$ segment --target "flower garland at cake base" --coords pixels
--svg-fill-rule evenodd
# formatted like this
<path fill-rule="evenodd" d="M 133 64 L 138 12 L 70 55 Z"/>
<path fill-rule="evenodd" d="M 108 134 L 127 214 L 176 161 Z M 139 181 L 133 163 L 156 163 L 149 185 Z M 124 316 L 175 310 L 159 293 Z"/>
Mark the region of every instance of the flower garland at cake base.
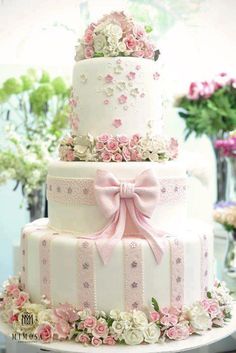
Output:
<path fill-rule="evenodd" d="M 229 291 L 225 286 L 224 283 L 216 282 L 212 291 L 207 293 L 207 297 L 203 300 L 194 303 L 193 305 L 180 308 L 173 307 L 160 309 L 156 299 L 152 298 L 153 311 L 147 312 L 136 310 L 128 312 L 124 312 L 117 310 L 111 310 L 109 314 L 101 311 L 93 313 L 87 309 L 79 311 L 69 304 L 61 304 L 53 308 L 47 300 L 43 298 L 41 304 L 31 303 L 29 294 L 23 291 L 19 277 L 11 277 L 4 285 L 4 289 L 0 299 L 0 311 L 1 319 L 9 324 L 14 332 L 21 334 L 26 333 L 35 339 L 48 343 L 54 340 L 70 340 L 87 345 L 99 346 L 103 344 L 108 345 L 114 345 L 119 343 L 123 343 L 129 345 L 135 345 L 143 343 L 152 344 L 162 342 L 166 340 L 182 340 L 187 338 L 193 334 L 200 334 L 214 327 L 222 327 L 227 320 L 231 318 L 232 300 Z M 27 317 L 30 319 L 25 322 L 23 317 Z"/>

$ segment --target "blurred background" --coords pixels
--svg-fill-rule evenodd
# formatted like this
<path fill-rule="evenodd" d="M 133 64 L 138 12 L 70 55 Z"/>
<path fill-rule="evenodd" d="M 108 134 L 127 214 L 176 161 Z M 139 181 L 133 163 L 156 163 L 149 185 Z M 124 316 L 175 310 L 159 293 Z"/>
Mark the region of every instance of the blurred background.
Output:
<path fill-rule="evenodd" d="M 212 206 L 216 200 L 224 199 L 218 197 L 215 153 L 212 144 L 212 136 L 206 133 L 200 133 L 198 138 L 194 132 L 185 142 L 186 130 L 185 119 L 180 117 L 175 106 L 178 98 L 187 94 L 191 81 L 208 81 L 220 73 L 226 73 L 231 77 L 236 77 L 236 0 L 85 0 L 0 0 L 0 7 L 0 224 L 0 282 L 4 281 L 13 271 L 13 260 L 14 245 L 19 242 L 20 229 L 36 213 L 31 204 L 44 201 L 43 195 L 32 192 L 41 184 L 45 171 L 42 166 L 46 164 L 50 154 L 56 156 L 55 147 L 60 137 L 68 128 L 66 118 L 68 98 L 74 60 L 74 48 L 77 41 L 89 23 L 98 19 L 105 13 L 124 9 L 139 21 L 153 27 L 153 37 L 162 54 L 160 59 L 163 90 L 163 111 L 165 122 L 165 132 L 179 139 L 183 152 L 181 158 L 185 159 L 191 179 L 191 190 L 189 196 L 190 208 L 189 215 L 210 220 Z M 44 125 L 43 120 L 35 127 L 42 130 L 42 139 L 45 143 L 47 152 L 39 148 L 40 140 L 34 140 L 35 145 L 28 159 L 24 159 L 25 149 L 21 145 L 23 133 L 29 132 L 32 123 L 29 119 L 23 128 L 16 129 L 27 118 L 24 114 L 24 99 L 30 101 L 30 106 L 25 105 L 29 117 L 33 111 L 36 115 L 47 117 L 51 125 Z M 221 276 L 226 248 L 226 235 L 219 229 L 216 244 L 217 267 L 218 275 Z M 47 91 L 42 90 L 32 94 L 33 82 L 38 87 L 47 85 Z M 12 155 L 7 155 L 3 152 L 10 140 Z M 17 164 L 21 157 L 24 164 L 24 170 Z M 43 105 L 46 99 L 51 99 L 50 107 Z M 63 114 L 59 114 L 58 107 L 63 107 Z M 49 131 L 54 138 L 49 141 Z M 37 164 L 41 174 L 36 174 Z"/>

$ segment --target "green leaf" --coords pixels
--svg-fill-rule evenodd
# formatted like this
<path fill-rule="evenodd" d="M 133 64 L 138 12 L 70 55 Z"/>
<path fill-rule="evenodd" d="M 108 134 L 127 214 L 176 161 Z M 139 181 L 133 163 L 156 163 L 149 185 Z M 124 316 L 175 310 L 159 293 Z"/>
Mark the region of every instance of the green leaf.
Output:
<path fill-rule="evenodd" d="M 153 296 L 152 298 L 151 302 L 152 300 L 152 305 L 155 311 L 159 312 L 160 309 L 157 301 Z"/>
<path fill-rule="evenodd" d="M 8 95 L 17 94 L 21 92 L 22 90 L 22 85 L 21 81 L 15 78 L 8 78 L 3 84 L 3 88 L 6 94 Z"/>
<path fill-rule="evenodd" d="M 30 90 L 33 86 L 34 82 L 32 78 L 31 77 L 26 75 L 23 75 L 19 78 L 21 78 L 22 84 L 22 91 L 26 91 Z"/>
<path fill-rule="evenodd" d="M 212 297 L 212 295 L 210 291 L 208 291 L 207 294 L 207 298 L 211 299 Z"/>
<path fill-rule="evenodd" d="M 31 107 L 33 112 L 37 115 L 39 116 L 45 114 L 45 107 L 48 102 L 52 97 L 54 93 L 54 89 L 53 89 L 52 85 L 48 84 L 43 84 L 40 86 L 31 93 L 29 98 L 30 98 Z"/>
<path fill-rule="evenodd" d="M 48 72 L 47 71 L 43 71 L 42 74 L 42 75 L 39 82 L 42 83 L 49 83 L 50 81 L 50 76 Z"/>
<path fill-rule="evenodd" d="M 67 90 L 67 87 L 65 82 L 61 77 L 57 77 L 51 82 L 53 87 L 56 94 L 62 94 L 62 95 L 66 94 Z"/>
<path fill-rule="evenodd" d="M 0 89 L 0 103 L 3 103 L 7 101 L 9 96 L 8 95 L 5 91 L 4 89 Z"/>
<path fill-rule="evenodd" d="M 145 28 L 144 26 L 146 33 L 151 33 L 153 30 L 152 26 L 150 25 L 145 25 Z"/>

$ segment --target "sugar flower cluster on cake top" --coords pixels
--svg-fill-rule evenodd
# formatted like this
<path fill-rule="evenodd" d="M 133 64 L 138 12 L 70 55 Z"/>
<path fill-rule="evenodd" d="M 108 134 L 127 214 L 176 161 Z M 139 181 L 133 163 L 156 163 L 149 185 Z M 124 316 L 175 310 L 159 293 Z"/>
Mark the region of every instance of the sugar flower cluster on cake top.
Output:
<path fill-rule="evenodd" d="M 133 19 L 125 15 L 124 12 L 113 12 L 112 14 L 106 15 L 96 23 L 91 23 L 87 28 L 83 36 L 79 41 L 79 43 L 76 47 L 76 52 L 75 61 L 97 57 L 109 57 L 126 56 L 141 57 L 149 59 L 157 59 L 159 51 L 155 51 L 154 45 L 149 38 L 149 34 L 152 30 L 150 26 L 143 26 L 135 23 Z"/>

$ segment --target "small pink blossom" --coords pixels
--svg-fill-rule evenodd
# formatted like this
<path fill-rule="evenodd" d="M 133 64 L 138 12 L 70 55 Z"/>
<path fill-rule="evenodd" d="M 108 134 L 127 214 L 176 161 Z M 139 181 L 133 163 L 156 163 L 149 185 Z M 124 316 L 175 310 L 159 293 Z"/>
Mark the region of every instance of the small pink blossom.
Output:
<path fill-rule="evenodd" d="M 77 106 L 77 100 L 74 98 L 70 98 L 69 103 L 70 106 L 75 107 Z"/>
<path fill-rule="evenodd" d="M 103 153 L 102 151 L 101 157 L 103 162 L 110 162 L 112 157 L 112 153 L 108 152 L 109 151 L 104 151 Z"/>
<path fill-rule="evenodd" d="M 206 99 L 207 98 L 208 98 L 213 94 L 215 90 L 215 86 L 213 82 L 209 82 L 205 81 L 201 83 L 202 87 L 200 91 L 200 96 L 201 96 Z"/>
<path fill-rule="evenodd" d="M 102 338 L 107 337 L 108 332 L 108 328 L 106 324 L 99 322 L 97 322 L 97 324 L 93 330 L 92 331 L 93 336 L 97 338 L 101 338 L 102 336 Z"/>
<path fill-rule="evenodd" d="M 202 89 L 202 84 L 198 82 L 192 82 L 189 87 L 189 91 L 187 97 L 189 98 L 187 99 L 194 100 L 198 100 L 200 97 L 200 93 Z"/>
<path fill-rule="evenodd" d="M 92 30 L 89 28 L 88 28 L 85 33 L 84 36 L 84 41 L 86 45 L 92 45 L 93 43 L 93 30 Z"/>
<path fill-rule="evenodd" d="M 66 339 L 68 336 L 70 332 L 71 328 L 70 324 L 66 321 L 62 319 L 60 319 L 56 322 L 55 327 L 56 333 L 59 339 Z"/>
<path fill-rule="evenodd" d="M 121 154 L 119 153 L 115 153 L 112 157 L 112 159 L 116 162 L 122 162 L 122 158 L 123 159 Z"/>
<path fill-rule="evenodd" d="M 14 305 L 15 304 L 17 308 L 21 308 L 29 299 L 29 294 L 25 292 L 20 292 L 18 296 L 14 301 Z"/>
<path fill-rule="evenodd" d="M 110 104 L 109 103 L 109 100 L 107 99 L 105 99 L 103 103 L 106 105 Z"/>
<path fill-rule="evenodd" d="M 166 314 L 168 315 L 164 315 L 160 320 L 161 324 L 164 324 L 162 325 L 167 326 L 176 325 L 178 321 L 178 317 L 175 315 L 174 315 Z"/>
<path fill-rule="evenodd" d="M 112 124 L 115 128 L 119 128 L 122 124 L 122 120 L 118 118 L 117 118 L 113 120 Z"/>
<path fill-rule="evenodd" d="M 153 59 L 154 57 L 154 50 L 152 49 L 148 49 L 144 51 L 144 57 L 149 59 Z"/>
<path fill-rule="evenodd" d="M 160 317 L 160 313 L 156 311 L 154 311 L 150 313 L 150 317 L 153 322 L 159 321 Z"/>
<path fill-rule="evenodd" d="M 86 47 L 84 51 L 84 55 L 86 59 L 92 58 L 94 55 L 94 51 L 92 47 L 88 46 L 89 47 Z"/>
<path fill-rule="evenodd" d="M 130 72 L 127 74 L 127 78 L 130 80 L 134 80 L 136 76 L 136 73 L 134 72 Z"/>
<path fill-rule="evenodd" d="M 142 38 L 145 34 L 145 28 L 144 30 L 143 26 L 139 25 L 135 25 L 133 28 L 133 32 L 134 36 L 138 39 Z"/>
<path fill-rule="evenodd" d="M 119 146 L 119 145 L 118 141 L 114 138 L 109 138 L 107 142 L 107 143 L 106 147 L 108 151 L 113 152 L 117 151 Z"/>
<path fill-rule="evenodd" d="M 82 334 L 84 333 L 77 335 L 75 339 L 75 340 L 77 343 L 81 343 L 85 345 L 89 344 L 90 343 L 90 339 L 88 335 L 86 334 Z"/>
<path fill-rule="evenodd" d="M 97 346 L 95 347 L 102 345 L 102 340 L 99 338 L 93 337 L 91 342 L 93 346 Z"/>
<path fill-rule="evenodd" d="M 124 135 L 119 135 L 118 137 L 117 135 L 117 139 L 120 145 L 121 146 L 128 145 L 129 141 L 128 137 Z"/>
<path fill-rule="evenodd" d="M 101 135 L 97 137 L 97 139 L 99 142 L 106 143 L 110 137 L 110 135 L 103 133 L 105 134 L 101 134 Z"/>
<path fill-rule="evenodd" d="M 127 49 L 129 50 L 133 50 L 135 49 L 137 45 L 137 41 L 134 37 L 134 36 L 130 34 L 129 36 L 128 34 L 128 36 L 124 38 L 124 42 L 126 46 Z"/>
<path fill-rule="evenodd" d="M 105 82 L 108 83 L 108 84 L 113 82 L 114 78 L 112 75 L 108 74 L 105 76 Z"/>
<path fill-rule="evenodd" d="M 214 79 L 215 88 L 218 89 L 223 87 L 227 85 L 230 85 L 232 83 L 232 79 L 231 78 L 227 73 L 223 72 L 221 73 L 219 73 Z"/>
<path fill-rule="evenodd" d="M 11 313 L 10 317 L 8 322 L 11 324 L 13 324 L 14 321 L 18 321 L 18 314 L 15 314 Z"/>
<path fill-rule="evenodd" d="M 178 155 L 178 141 L 176 139 L 172 138 L 171 139 L 169 145 L 169 151 L 171 159 L 175 159 Z"/>
<path fill-rule="evenodd" d="M 107 337 L 103 340 L 103 342 L 104 344 L 109 345 L 115 345 L 116 343 L 116 342 L 113 336 L 109 336 Z"/>
<path fill-rule="evenodd" d="M 55 317 L 58 319 L 61 319 L 66 321 L 70 323 L 72 323 L 79 319 L 79 315 L 72 305 L 68 304 L 60 304 L 59 306 L 55 308 L 53 312 Z"/>
<path fill-rule="evenodd" d="M 127 101 L 127 96 L 123 94 L 118 97 L 118 102 L 121 104 L 125 104 Z"/>
<path fill-rule="evenodd" d="M 96 144 L 96 150 L 98 151 L 102 151 L 103 150 L 105 146 L 103 142 L 97 141 Z"/>
<path fill-rule="evenodd" d="M 153 79 L 156 80 L 158 80 L 160 76 L 161 75 L 157 72 L 156 71 L 153 75 Z"/>
<path fill-rule="evenodd" d="M 140 134 L 134 134 L 132 137 L 132 142 L 133 140 L 135 144 L 139 144 L 137 143 L 139 142 L 141 137 Z"/>
<path fill-rule="evenodd" d="M 91 316 L 89 317 L 87 317 L 84 321 L 84 327 L 87 328 L 93 328 L 91 329 L 95 328 L 95 327 L 97 323 L 97 319 L 95 317 Z"/>
<path fill-rule="evenodd" d="M 127 147 L 125 145 L 122 150 L 122 154 L 125 160 L 126 161 L 130 161 L 131 159 L 131 153 Z"/>
<path fill-rule="evenodd" d="M 19 295 L 20 291 L 18 287 L 19 286 L 15 284 L 11 284 L 6 287 L 7 294 L 15 298 L 17 298 Z"/>
<path fill-rule="evenodd" d="M 53 338 L 53 327 L 48 323 L 43 323 L 38 326 L 36 330 L 36 334 L 39 339 L 45 343 L 49 343 L 52 342 Z"/>

